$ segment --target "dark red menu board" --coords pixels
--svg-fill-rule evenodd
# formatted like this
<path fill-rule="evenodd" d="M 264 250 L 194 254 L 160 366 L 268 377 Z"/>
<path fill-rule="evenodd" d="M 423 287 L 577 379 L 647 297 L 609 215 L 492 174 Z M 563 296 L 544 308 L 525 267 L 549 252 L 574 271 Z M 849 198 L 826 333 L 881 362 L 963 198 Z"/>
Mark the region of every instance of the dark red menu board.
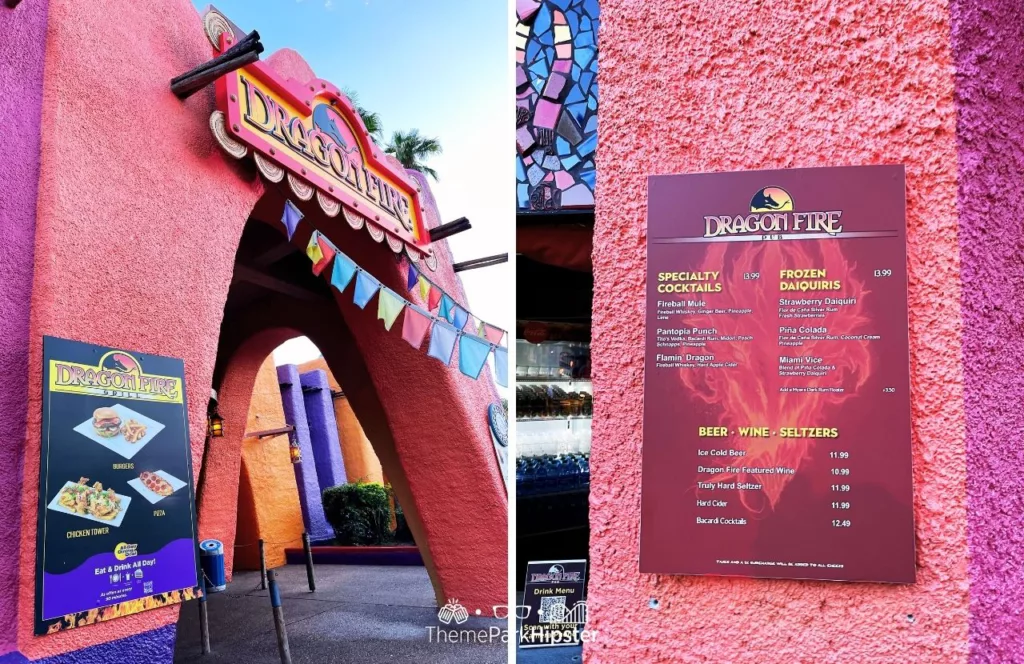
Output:
<path fill-rule="evenodd" d="M 651 573 L 914 583 L 915 579 L 905 215 L 905 175 L 903 166 L 864 166 L 649 177 L 646 336 L 640 572 Z"/>

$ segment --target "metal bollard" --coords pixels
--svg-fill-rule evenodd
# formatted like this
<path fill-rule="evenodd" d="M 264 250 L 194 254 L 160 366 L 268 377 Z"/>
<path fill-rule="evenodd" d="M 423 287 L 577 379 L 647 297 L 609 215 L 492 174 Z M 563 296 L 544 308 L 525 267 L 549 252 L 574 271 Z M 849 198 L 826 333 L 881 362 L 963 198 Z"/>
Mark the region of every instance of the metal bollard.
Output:
<path fill-rule="evenodd" d="M 268 576 L 269 594 L 271 602 L 275 625 L 276 636 L 277 634 L 279 656 L 282 664 L 291 664 L 291 659 L 281 599 L 274 570 L 268 570 Z"/>
<path fill-rule="evenodd" d="M 207 604 L 207 595 L 205 579 L 205 573 L 200 577 L 200 584 L 201 594 L 199 602 L 200 624 L 202 650 L 202 654 L 206 655 L 211 652 L 208 623 Z"/>
<path fill-rule="evenodd" d="M 267 574 L 264 539 L 260 539 L 258 543 L 259 549 L 260 566 L 261 576 L 261 584 L 260 589 L 262 590 L 267 588 Z"/>
<path fill-rule="evenodd" d="M 316 589 L 310 539 L 308 533 L 304 531 L 302 538 L 306 564 L 307 578 L 310 591 L 315 593 Z"/>

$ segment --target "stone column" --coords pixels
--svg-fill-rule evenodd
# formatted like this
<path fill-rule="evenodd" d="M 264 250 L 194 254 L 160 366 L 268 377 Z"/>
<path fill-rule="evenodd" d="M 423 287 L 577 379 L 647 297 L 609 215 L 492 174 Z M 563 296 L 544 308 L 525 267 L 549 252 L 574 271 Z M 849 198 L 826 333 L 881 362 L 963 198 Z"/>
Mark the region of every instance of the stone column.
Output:
<path fill-rule="evenodd" d="M 300 380 L 316 470 L 321 492 L 326 489 L 346 482 L 346 474 L 339 441 L 339 432 L 326 373 L 322 370 L 315 370 L 300 374 Z"/>
<path fill-rule="evenodd" d="M 296 429 L 291 435 L 296 436 L 303 460 L 294 466 L 304 525 L 312 541 L 325 541 L 333 539 L 333 530 L 327 522 L 323 510 L 320 485 L 318 480 L 314 454 L 298 370 L 295 365 L 285 365 L 277 368 L 278 378 L 286 421 Z"/>

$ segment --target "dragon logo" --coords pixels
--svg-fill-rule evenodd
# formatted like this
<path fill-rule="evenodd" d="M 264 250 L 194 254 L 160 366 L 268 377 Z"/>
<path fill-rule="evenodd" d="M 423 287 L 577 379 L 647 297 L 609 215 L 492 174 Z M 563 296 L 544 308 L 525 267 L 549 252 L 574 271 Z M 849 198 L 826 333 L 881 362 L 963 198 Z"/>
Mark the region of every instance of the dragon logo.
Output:
<path fill-rule="evenodd" d="M 767 187 L 758 191 L 751 200 L 750 207 L 750 212 L 763 212 L 786 211 L 793 210 L 793 200 L 789 193 L 780 187 Z"/>
<path fill-rule="evenodd" d="M 328 104 L 322 103 L 313 108 L 312 124 L 320 131 L 333 139 L 337 146 L 347 153 L 359 148 L 355 138 L 345 122 Z"/>
<path fill-rule="evenodd" d="M 105 355 L 101 361 L 100 368 L 110 370 L 126 373 L 141 373 L 141 368 L 138 362 L 131 356 L 122 352 L 112 352 Z"/>

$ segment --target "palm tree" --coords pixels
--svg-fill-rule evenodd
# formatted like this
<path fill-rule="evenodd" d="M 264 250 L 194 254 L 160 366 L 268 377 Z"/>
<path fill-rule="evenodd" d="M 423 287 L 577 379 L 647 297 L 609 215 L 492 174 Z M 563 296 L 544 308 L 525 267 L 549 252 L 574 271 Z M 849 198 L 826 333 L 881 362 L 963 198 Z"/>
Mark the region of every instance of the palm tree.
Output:
<path fill-rule="evenodd" d="M 381 119 L 378 113 L 369 111 L 360 105 L 358 95 L 355 91 L 345 87 L 342 91 L 356 109 L 368 133 L 375 141 L 379 142 L 382 138 L 382 124 Z"/>
<path fill-rule="evenodd" d="M 428 138 L 420 135 L 418 128 L 407 132 L 394 132 L 390 142 L 385 149 L 386 152 L 393 155 L 408 169 L 420 171 L 437 181 L 438 177 L 436 171 L 425 164 L 425 160 L 442 152 L 442 148 L 437 138 Z"/>

